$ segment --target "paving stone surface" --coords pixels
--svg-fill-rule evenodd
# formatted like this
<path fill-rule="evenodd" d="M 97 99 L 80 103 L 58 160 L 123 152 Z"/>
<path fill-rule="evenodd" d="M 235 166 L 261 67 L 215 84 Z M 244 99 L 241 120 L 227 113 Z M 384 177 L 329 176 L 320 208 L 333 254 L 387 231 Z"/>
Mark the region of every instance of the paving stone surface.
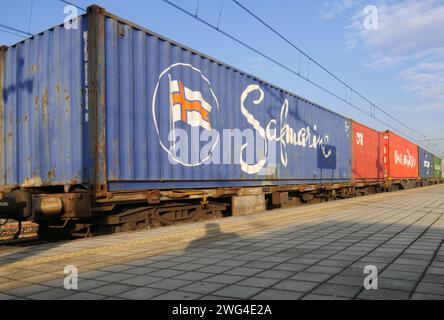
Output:
<path fill-rule="evenodd" d="M 273 300 L 385 299 L 444 300 L 444 185 L 285 209 L 254 215 L 108 236 L 20 248 L 0 246 L 0 300 L 21 299 L 52 300 L 151 299 L 163 300 L 228 299 Z M 71 290 L 64 289 L 66 266 L 78 266 L 78 288 Z M 377 289 L 367 290 L 368 285 L 377 285 Z M 374 274 L 377 270 L 377 279 L 369 280 Z"/>

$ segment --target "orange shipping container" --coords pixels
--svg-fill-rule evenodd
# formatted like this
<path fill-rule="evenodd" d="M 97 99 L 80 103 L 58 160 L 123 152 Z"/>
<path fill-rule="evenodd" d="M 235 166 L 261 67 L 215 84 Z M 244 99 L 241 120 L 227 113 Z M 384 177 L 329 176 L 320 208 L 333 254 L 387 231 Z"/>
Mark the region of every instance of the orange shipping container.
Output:
<path fill-rule="evenodd" d="M 353 136 L 352 134 L 353 170 L 353 180 L 378 180 L 384 178 L 384 160 L 383 162 L 384 154 L 383 152 L 384 148 L 384 135 L 377 131 L 354 121 L 352 123 L 352 128 Z"/>
<path fill-rule="evenodd" d="M 384 134 L 384 154 L 385 176 L 389 179 L 405 179 L 418 178 L 419 174 L 418 159 L 418 146 L 415 144 L 387 130 Z"/>

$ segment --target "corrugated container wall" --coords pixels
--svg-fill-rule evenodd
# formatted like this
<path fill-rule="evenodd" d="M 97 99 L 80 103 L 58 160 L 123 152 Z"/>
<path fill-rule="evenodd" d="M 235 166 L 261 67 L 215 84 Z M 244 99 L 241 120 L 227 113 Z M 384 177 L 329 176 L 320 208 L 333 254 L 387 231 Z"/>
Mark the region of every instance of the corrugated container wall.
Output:
<path fill-rule="evenodd" d="M 443 177 L 442 173 L 444 172 L 444 162 L 441 158 L 442 167 L 441 165 L 441 179 Z"/>
<path fill-rule="evenodd" d="M 385 174 L 386 178 L 393 179 L 401 179 L 418 178 L 419 174 L 418 165 L 418 146 L 403 138 L 387 130 L 384 134 L 384 154 Z"/>
<path fill-rule="evenodd" d="M 418 147 L 419 155 L 419 175 L 420 177 L 425 179 L 434 177 L 434 155 L 420 147 Z"/>
<path fill-rule="evenodd" d="M 442 172 L 443 164 L 442 159 L 441 159 L 438 157 L 434 156 L 434 177 L 437 178 L 442 178 Z"/>
<path fill-rule="evenodd" d="M 383 151 L 384 143 L 383 134 L 375 130 L 354 121 L 352 123 L 352 143 L 353 165 L 353 180 L 378 180 L 384 178 L 384 165 L 383 158 L 384 156 Z"/>
<path fill-rule="evenodd" d="M 12 186 L 21 185 L 31 187 L 84 183 L 88 181 L 85 162 L 84 138 L 85 134 L 84 69 L 85 60 L 84 49 L 84 33 L 86 29 L 86 17 L 80 17 L 78 29 L 67 30 L 61 25 L 7 48 L 5 52 L 2 95 L 0 106 L 1 121 L 0 126 L 1 137 L 0 156 L 0 185 Z"/>
<path fill-rule="evenodd" d="M 107 168 L 110 190 L 146 188 L 185 188 L 289 184 L 295 183 L 345 181 L 351 179 L 351 147 L 350 143 L 351 125 L 348 119 L 241 72 L 151 33 L 107 16 L 106 21 L 106 48 Z"/>

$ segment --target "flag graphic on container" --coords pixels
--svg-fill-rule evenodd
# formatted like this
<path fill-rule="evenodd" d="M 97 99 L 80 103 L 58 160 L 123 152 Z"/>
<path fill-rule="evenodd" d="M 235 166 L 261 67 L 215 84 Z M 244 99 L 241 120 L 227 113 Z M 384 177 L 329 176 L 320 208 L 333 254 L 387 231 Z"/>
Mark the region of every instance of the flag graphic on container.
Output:
<path fill-rule="evenodd" d="M 172 80 L 169 74 L 170 104 L 171 120 L 174 127 L 177 122 L 182 122 L 194 127 L 201 127 L 207 130 L 211 130 L 212 128 L 209 116 L 213 107 L 202 97 L 202 93 L 198 91 L 194 91 L 184 86 L 183 81 Z"/>

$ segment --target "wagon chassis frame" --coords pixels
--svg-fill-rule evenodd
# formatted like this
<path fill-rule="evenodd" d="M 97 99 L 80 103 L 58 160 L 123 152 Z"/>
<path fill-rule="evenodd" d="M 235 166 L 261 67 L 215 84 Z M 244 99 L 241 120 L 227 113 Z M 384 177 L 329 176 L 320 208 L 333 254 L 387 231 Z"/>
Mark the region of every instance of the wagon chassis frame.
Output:
<path fill-rule="evenodd" d="M 2 215 L 2 203 L 8 206 L 15 205 L 19 213 L 13 217 L 20 221 L 33 220 L 41 224 L 43 232 L 68 229 L 69 234 L 88 236 L 93 234 L 97 226 L 114 228 L 119 231 L 156 227 L 176 223 L 187 223 L 207 218 L 211 219 L 233 214 L 233 199 L 237 197 L 259 196 L 263 197 L 267 209 L 282 208 L 319 202 L 349 198 L 375 193 L 393 191 L 443 182 L 443 178 L 433 179 L 411 179 L 344 181 L 339 182 L 272 186 L 165 190 L 110 191 L 107 173 L 106 118 L 106 100 L 105 17 L 110 17 L 122 23 L 154 35 L 222 65 L 227 65 L 196 51 L 186 47 L 109 13 L 99 6 L 93 5 L 88 8 L 88 99 L 90 140 L 89 145 L 91 157 L 88 186 L 76 185 L 33 187 L 4 186 L 0 187 L 0 219 Z M 0 158 L 4 156 L 4 142 L 3 113 L 0 113 Z M 0 75 L 5 67 L 5 53 L 8 48 L 0 46 Z M 259 81 L 263 81 L 233 67 L 229 67 Z M 293 96 L 296 95 L 274 85 L 269 85 Z M 3 100 L 0 96 L 0 112 L 4 111 Z M 0 93 L 3 89 L 3 80 L 0 76 Z M 314 105 L 318 105 L 298 96 L 296 96 Z"/>

